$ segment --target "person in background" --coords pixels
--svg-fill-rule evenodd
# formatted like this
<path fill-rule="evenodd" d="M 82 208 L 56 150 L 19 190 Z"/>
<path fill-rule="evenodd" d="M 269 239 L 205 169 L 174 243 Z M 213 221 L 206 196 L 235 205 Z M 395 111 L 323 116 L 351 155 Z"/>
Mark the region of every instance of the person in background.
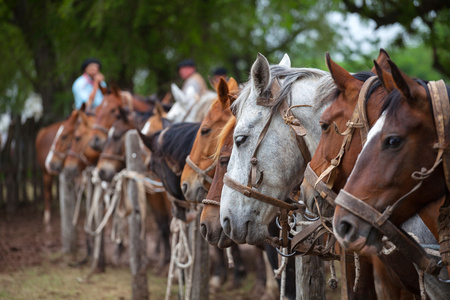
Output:
<path fill-rule="evenodd" d="M 219 67 L 214 70 L 212 79 L 211 79 L 213 86 L 216 86 L 220 81 L 221 76 L 223 78 L 227 81 L 228 81 L 227 71 L 226 68 L 222 67 Z"/>
<path fill-rule="evenodd" d="M 74 95 L 75 103 L 75 109 L 79 109 L 83 103 L 86 103 L 88 107 L 94 108 L 100 105 L 103 99 L 103 95 L 99 88 L 99 84 L 106 89 L 106 84 L 104 81 L 104 77 L 102 73 L 100 73 L 101 65 L 100 61 L 95 58 L 88 58 L 82 63 L 81 68 L 82 75 L 76 79 L 72 86 L 72 90 Z"/>
<path fill-rule="evenodd" d="M 207 87 L 206 83 L 204 79 L 196 70 L 196 65 L 193 59 L 187 59 L 182 61 L 178 65 L 178 72 L 180 76 L 184 81 L 182 89 L 185 94 L 196 94 L 200 97 L 207 91 Z"/>

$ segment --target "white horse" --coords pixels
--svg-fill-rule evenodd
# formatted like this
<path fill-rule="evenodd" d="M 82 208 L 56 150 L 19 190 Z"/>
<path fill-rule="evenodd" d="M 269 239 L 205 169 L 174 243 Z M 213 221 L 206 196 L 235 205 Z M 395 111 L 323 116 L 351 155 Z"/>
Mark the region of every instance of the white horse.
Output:
<path fill-rule="evenodd" d="M 322 134 L 318 119 L 329 104 L 328 96 L 334 84 L 327 72 L 318 69 L 298 68 L 290 68 L 290 59 L 286 54 L 279 65 L 270 66 L 266 58 L 259 53 L 257 58 L 251 69 L 250 79 L 235 102 L 233 109 L 236 113 L 237 122 L 233 137 L 235 142 L 228 166 L 228 177 L 243 185 L 247 185 L 251 166 L 250 162 L 259 137 L 270 116 L 272 108 L 260 105 L 261 98 L 266 98 L 270 91 L 274 79 L 278 78 L 281 88 L 279 94 L 270 96 L 279 98 L 269 100 L 279 101 L 286 98 L 288 106 L 303 104 L 312 107 L 298 107 L 291 110 L 293 114 L 302 124 L 306 130 L 305 140 L 307 147 L 312 156 Z M 262 194 L 282 200 L 286 199 L 293 188 L 299 184 L 307 163 L 304 159 L 290 128 L 284 121 L 278 112 L 274 112 L 271 122 L 257 152 L 257 180 L 262 180 L 255 190 Z M 225 233 L 237 243 L 257 244 L 265 239 L 268 235 L 267 226 L 275 216 L 278 208 L 246 196 L 224 184 L 222 192 L 220 211 L 220 220 Z"/>
<path fill-rule="evenodd" d="M 193 90 L 189 90 L 185 92 L 180 89 L 176 84 L 172 84 L 171 87 L 172 94 L 176 102 L 175 103 L 170 110 L 167 115 L 167 119 L 174 123 L 185 122 L 200 122 L 203 120 L 213 101 L 217 95 L 215 92 L 210 91 L 206 91 L 201 97 Z"/>

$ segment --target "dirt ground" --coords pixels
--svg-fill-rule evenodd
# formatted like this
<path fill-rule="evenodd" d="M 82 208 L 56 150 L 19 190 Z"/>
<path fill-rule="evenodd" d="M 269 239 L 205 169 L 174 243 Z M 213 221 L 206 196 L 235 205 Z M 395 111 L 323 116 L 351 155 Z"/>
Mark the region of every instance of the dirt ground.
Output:
<path fill-rule="evenodd" d="M 105 236 L 105 243 L 107 267 L 105 273 L 92 275 L 88 281 L 84 280 L 90 270 L 89 266 L 73 267 L 73 263 L 82 259 L 85 255 L 85 234 L 78 223 L 78 252 L 77 257 L 61 254 L 60 225 L 59 211 L 57 207 L 53 207 L 51 225 L 51 229 L 45 229 L 42 223 L 42 210 L 35 205 L 31 204 L 21 208 L 12 216 L 6 215 L 5 211 L 0 208 L 0 299 L 131 299 L 131 277 L 129 267 L 129 258 L 127 248 L 119 260 L 114 258 L 114 243 L 110 241 L 108 230 Z M 248 246 L 241 247 L 248 272 L 239 289 L 233 288 L 231 282 L 232 274 L 230 269 L 227 281 L 217 293 L 210 295 L 210 299 L 257 299 L 261 296 L 252 294 L 252 290 L 255 280 L 254 266 L 252 260 L 252 248 Z M 164 299 L 167 282 L 166 276 L 156 272 L 155 267 L 159 259 L 154 253 L 156 233 L 154 224 L 150 220 L 147 224 L 147 252 L 150 259 L 148 275 L 148 283 L 151 299 Z M 175 283 L 172 289 L 172 299 L 176 299 L 177 286 Z M 80 220 L 84 220 L 84 216 L 80 215 Z"/>

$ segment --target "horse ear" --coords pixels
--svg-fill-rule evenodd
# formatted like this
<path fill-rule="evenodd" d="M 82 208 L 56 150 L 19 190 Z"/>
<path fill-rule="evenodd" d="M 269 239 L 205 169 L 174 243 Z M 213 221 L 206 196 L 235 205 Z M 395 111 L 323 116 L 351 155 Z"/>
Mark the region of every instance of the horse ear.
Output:
<path fill-rule="evenodd" d="M 283 66 L 287 68 L 291 68 L 291 61 L 288 55 L 288 54 L 285 53 L 282 59 L 279 64 L 281 66 Z"/>
<path fill-rule="evenodd" d="M 348 90 L 356 86 L 353 84 L 359 81 L 353 77 L 349 72 L 339 65 L 332 60 L 328 52 L 326 54 L 326 62 L 331 75 L 333 79 L 339 90 L 343 93 L 344 93 Z"/>
<path fill-rule="evenodd" d="M 252 64 L 251 73 L 253 87 L 258 91 L 259 95 L 260 94 L 265 91 L 268 87 L 270 79 L 270 67 L 268 62 L 266 58 L 260 53 L 258 53 L 257 58 L 253 65 Z"/>
<path fill-rule="evenodd" d="M 239 90 L 239 86 L 236 80 L 232 77 L 230 77 L 228 81 L 228 87 L 229 91 Z"/>
<path fill-rule="evenodd" d="M 227 82 L 222 78 L 221 77 L 219 83 L 217 87 L 217 92 L 220 103 L 221 102 L 223 110 L 229 108 L 229 100 L 228 96 L 229 92 L 229 88 Z"/>
<path fill-rule="evenodd" d="M 389 93 L 395 88 L 394 81 L 391 73 L 390 73 L 384 69 L 374 60 L 374 64 L 375 72 L 379 78 L 385 90 Z"/>
<path fill-rule="evenodd" d="M 390 57 L 388 53 L 382 48 L 380 48 L 379 56 L 378 57 L 376 61 L 381 68 L 385 70 L 390 70 L 390 66 L 388 62 L 388 59 L 390 59 Z M 374 73 L 376 73 L 376 67 L 374 66 L 371 71 Z"/>
<path fill-rule="evenodd" d="M 163 106 L 162 106 L 160 102 L 155 102 L 155 105 L 153 111 L 154 115 L 161 117 L 163 117 L 166 113 Z"/>
<path fill-rule="evenodd" d="M 184 93 L 176 84 L 172 83 L 171 86 L 171 90 L 173 97 L 176 102 L 178 102 L 183 105 L 188 102 Z"/>
<path fill-rule="evenodd" d="M 85 111 L 86 107 L 86 103 L 85 102 L 83 103 L 82 104 L 79 110 L 80 111 L 86 112 Z"/>
<path fill-rule="evenodd" d="M 111 93 L 120 98 L 121 96 L 120 90 L 116 84 L 114 83 L 112 83 L 110 88 L 111 92 Z"/>
<path fill-rule="evenodd" d="M 84 111 L 80 111 L 79 110 L 78 115 L 80 122 L 85 123 L 83 124 L 88 124 L 89 122 L 88 118 L 85 112 Z"/>
<path fill-rule="evenodd" d="M 100 82 L 98 83 L 99 87 L 100 90 L 103 95 L 106 95 L 108 91 L 107 87 L 103 87 Z"/>
<path fill-rule="evenodd" d="M 426 92 L 419 83 L 418 83 L 399 69 L 393 61 L 389 59 L 388 62 L 390 65 L 395 86 L 404 96 L 408 101 L 423 98 L 427 98 Z"/>
<path fill-rule="evenodd" d="M 153 141 L 155 137 L 155 134 L 148 136 L 144 134 L 139 130 L 137 130 L 142 141 L 147 148 L 152 152 L 155 150 L 153 145 Z"/>

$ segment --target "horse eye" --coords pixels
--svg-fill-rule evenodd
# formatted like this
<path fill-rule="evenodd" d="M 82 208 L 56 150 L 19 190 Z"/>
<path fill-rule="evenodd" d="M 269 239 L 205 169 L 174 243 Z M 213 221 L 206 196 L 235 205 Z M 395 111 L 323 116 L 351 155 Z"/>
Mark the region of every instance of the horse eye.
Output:
<path fill-rule="evenodd" d="M 63 141 L 67 139 L 68 137 L 68 135 L 64 135 L 61 137 L 61 141 L 62 139 Z"/>
<path fill-rule="evenodd" d="M 201 135 L 204 136 L 208 135 L 211 131 L 211 128 L 202 128 L 201 131 Z"/>
<path fill-rule="evenodd" d="M 76 136 L 75 139 L 75 141 L 80 141 L 81 140 L 81 136 Z"/>
<path fill-rule="evenodd" d="M 229 159 L 231 157 L 227 156 L 223 156 L 225 157 L 220 157 L 219 161 L 222 166 L 226 167 L 228 165 Z"/>
<path fill-rule="evenodd" d="M 244 144 L 248 137 L 249 136 L 241 135 L 239 137 L 238 135 L 235 139 L 235 143 L 237 147 L 238 147 L 243 144 Z"/>
<path fill-rule="evenodd" d="M 398 136 L 390 136 L 386 138 L 384 142 L 384 148 L 388 148 L 395 149 L 399 147 L 402 143 L 402 139 Z"/>
<path fill-rule="evenodd" d="M 324 132 L 325 132 L 329 129 L 330 125 L 326 123 L 322 123 L 321 121 L 320 125 L 323 133 Z"/>

